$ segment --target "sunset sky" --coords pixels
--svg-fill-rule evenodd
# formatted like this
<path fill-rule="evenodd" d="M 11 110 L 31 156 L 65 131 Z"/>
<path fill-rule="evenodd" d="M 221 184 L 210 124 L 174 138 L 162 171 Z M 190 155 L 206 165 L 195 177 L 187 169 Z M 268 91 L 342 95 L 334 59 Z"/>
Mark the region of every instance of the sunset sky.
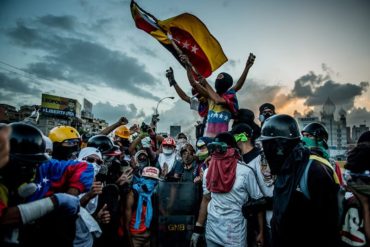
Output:
<path fill-rule="evenodd" d="M 167 130 L 170 124 L 192 125 L 199 118 L 168 84 L 165 74 L 167 68 L 172 66 L 179 85 L 189 94 L 190 88 L 185 71 L 173 56 L 149 35 L 135 27 L 127 0 L 66 0 L 62 1 L 42 0 L 1 0 L 0 8 L 0 102 L 19 106 L 25 104 L 41 104 L 41 92 L 78 99 L 82 103 L 83 97 L 92 102 L 95 116 L 113 122 L 123 115 L 131 119 L 131 123 L 146 121 L 153 112 L 159 99 L 173 95 L 176 99 L 163 101 L 159 106 L 160 115 L 159 130 Z M 229 60 L 207 79 L 212 86 L 219 71 L 224 71 L 232 75 L 235 81 L 239 78 L 250 51 L 257 56 L 243 89 L 238 93 L 240 107 L 252 109 L 257 114 L 258 106 L 266 101 L 275 104 L 279 113 L 292 114 L 296 110 L 303 114 L 311 110 L 319 112 L 324 101 L 329 97 L 338 107 L 347 110 L 349 124 L 370 123 L 370 0 L 312 0 L 308 1 L 280 0 L 253 1 L 249 0 L 191 0 L 187 1 L 165 0 L 139 0 L 138 4 L 159 19 L 165 19 L 187 12 L 201 19 L 221 45 Z"/>

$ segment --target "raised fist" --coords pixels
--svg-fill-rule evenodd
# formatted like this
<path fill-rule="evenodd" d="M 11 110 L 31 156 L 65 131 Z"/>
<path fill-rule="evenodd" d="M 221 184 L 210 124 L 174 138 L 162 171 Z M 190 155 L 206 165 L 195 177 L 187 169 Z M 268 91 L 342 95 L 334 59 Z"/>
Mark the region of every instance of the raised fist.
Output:
<path fill-rule="evenodd" d="M 166 77 L 168 78 L 170 86 L 174 86 L 172 85 L 176 84 L 176 82 L 174 78 L 174 75 L 172 67 L 170 67 L 170 68 L 166 70 Z"/>

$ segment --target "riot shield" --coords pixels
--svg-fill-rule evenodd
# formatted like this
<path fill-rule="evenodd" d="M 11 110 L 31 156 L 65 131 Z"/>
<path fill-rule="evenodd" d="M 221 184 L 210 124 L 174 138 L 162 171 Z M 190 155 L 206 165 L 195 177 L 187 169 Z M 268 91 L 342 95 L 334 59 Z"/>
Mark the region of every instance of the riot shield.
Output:
<path fill-rule="evenodd" d="M 156 199 L 156 220 L 156 242 L 155 246 L 164 247 L 170 246 L 173 247 L 187 247 L 190 245 L 190 241 L 193 229 L 199 210 L 201 199 L 201 185 L 192 183 L 170 182 L 164 182 L 160 181 L 157 188 Z"/>

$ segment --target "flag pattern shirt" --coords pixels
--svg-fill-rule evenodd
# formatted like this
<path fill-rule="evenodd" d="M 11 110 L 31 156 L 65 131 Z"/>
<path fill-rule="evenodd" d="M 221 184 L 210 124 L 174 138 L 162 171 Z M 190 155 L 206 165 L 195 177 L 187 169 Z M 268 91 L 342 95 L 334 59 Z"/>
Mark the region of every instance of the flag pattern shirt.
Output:
<path fill-rule="evenodd" d="M 209 99 L 208 102 L 208 113 L 207 118 L 206 131 L 205 136 L 210 137 L 215 137 L 218 133 L 227 132 L 230 120 L 234 117 L 238 110 L 238 102 L 236 96 L 236 91 L 232 89 L 228 91 L 221 96 L 226 102 L 226 104 L 216 104 L 213 100 Z"/>
<path fill-rule="evenodd" d="M 61 161 L 53 159 L 44 163 L 38 168 L 35 180 L 37 187 L 37 191 L 27 200 L 32 201 L 45 197 L 49 196 L 55 193 L 62 192 L 66 192 L 69 188 L 73 188 L 77 189 L 81 193 L 89 191 L 92 185 L 94 177 L 94 170 L 93 165 L 88 163 L 74 160 L 65 161 Z"/>

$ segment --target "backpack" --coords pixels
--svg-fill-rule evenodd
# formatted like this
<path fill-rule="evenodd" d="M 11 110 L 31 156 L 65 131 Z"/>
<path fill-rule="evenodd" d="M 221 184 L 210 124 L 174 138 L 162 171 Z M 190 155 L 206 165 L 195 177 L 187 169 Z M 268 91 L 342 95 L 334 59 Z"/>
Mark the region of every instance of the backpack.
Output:
<path fill-rule="evenodd" d="M 302 175 L 302 176 L 298 185 L 300 189 L 300 190 L 309 201 L 311 199 L 308 187 L 308 172 L 314 160 L 318 161 L 329 168 L 333 171 L 333 175 L 332 176 L 335 183 L 340 184 L 339 179 L 334 169 L 328 160 L 325 159 L 316 155 L 310 155 L 308 164 L 307 165 Z M 343 208 L 344 202 L 344 198 L 345 190 L 341 185 L 338 191 L 338 204 L 339 216 L 339 220 L 341 219 L 344 211 L 344 206 Z"/>

